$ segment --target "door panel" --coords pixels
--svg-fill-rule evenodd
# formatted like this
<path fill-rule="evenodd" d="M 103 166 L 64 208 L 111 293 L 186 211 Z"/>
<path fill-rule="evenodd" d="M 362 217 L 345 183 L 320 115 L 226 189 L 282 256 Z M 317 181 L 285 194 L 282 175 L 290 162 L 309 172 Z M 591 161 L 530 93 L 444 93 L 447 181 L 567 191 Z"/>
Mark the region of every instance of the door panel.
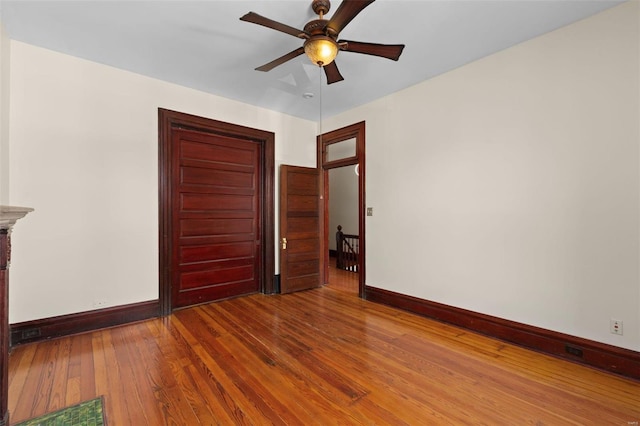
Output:
<path fill-rule="evenodd" d="M 250 242 L 242 242 L 236 243 L 185 247 L 181 247 L 180 252 L 180 262 L 185 263 L 211 261 L 216 261 L 231 257 L 239 257 L 250 258 L 254 249 L 254 245 Z"/>
<path fill-rule="evenodd" d="M 213 194 L 211 193 L 197 194 L 182 193 L 181 196 L 181 211 L 184 213 L 194 212 L 199 213 L 206 210 L 211 211 L 225 210 L 238 211 L 236 215 L 249 212 L 252 214 L 254 213 L 252 209 L 254 200 L 253 194 L 238 196 L 232 196 L 224 194 Z M 183 185 L 183 191 L 195 190 Z M 201 192 L 202 188 L 196 188 L 196 190 Z"/>
<path fill-rule="evenodd" d="M 181 307 L 259 291 L 259 272 L 260 262 L 258 238 L 260 230 L 260 193 L 258 184 L 260 175 L 260 145 L 251 141 L 181 129 L 173 129 L 172 137 L 174 157 L 173 164 L 172 194 L 174 211 L 173 237 L 172 242 L 173 274 L 172 308 Z"/>
<path fill-rule="evenodd" d="M 247 219 L 230 219 L 226 218 L 210 219 L 192 219 L 180 220 L 181 232 L 181 237 L 207 236 L 214 237 L 221 234 L 229 235 L 238 234 L 242 234 L 252 232 L 253 226 L 253 221 L 251 218 Z"/>
<path fill-rule="evenodd" d="M 280 172 L 280 230 L 281 236 L 280 253 L 281 293 L 288 293 L 317 287 L 321 285 L 320 274 L 321 259 L 320 246 L 320 175 L 318 169 L 282 165 Z"/>
<path fill-rule="evenodd" d="M 315 229 L 319 227 L 319 218 L 315 217 L 303 217 L 299 218 L 293 217 L 289 217 L 288 226 L 289 232 L 294 232 L 300 235 L 306 233 L 312 237 L 315 235 Z"/>

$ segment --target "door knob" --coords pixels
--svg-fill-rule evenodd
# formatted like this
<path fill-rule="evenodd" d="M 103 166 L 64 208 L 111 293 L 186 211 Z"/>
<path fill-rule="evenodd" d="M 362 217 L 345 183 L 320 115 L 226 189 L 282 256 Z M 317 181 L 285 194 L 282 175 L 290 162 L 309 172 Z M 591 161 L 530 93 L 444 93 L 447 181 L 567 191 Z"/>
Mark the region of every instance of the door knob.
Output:
<path fill-rule="evenodd" d="M 284 250 L 286 250 L 287 246 L 287 240 L 284 236 L 281 240 L 282 248 Z"/>

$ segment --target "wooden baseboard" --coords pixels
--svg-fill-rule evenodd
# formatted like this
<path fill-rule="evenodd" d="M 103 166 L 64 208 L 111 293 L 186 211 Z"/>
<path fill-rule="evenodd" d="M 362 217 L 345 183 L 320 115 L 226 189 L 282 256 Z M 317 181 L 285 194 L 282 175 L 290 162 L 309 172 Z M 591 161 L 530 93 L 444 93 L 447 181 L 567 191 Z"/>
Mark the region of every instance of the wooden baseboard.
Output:
<path fill-rule="evenodd" d="M 365 286 L 365 299 L 397 308 L 462 327 L 473 331 L 538 351 L 622 375 L 631 378 L 640 380 L 640 352 L 630 350 L 528 325 L 466 310 L 373 287 Z"/>
<path fill-rule="evenodd" d="M 11 346 L 80 333 L 147 319 L 159 317 L 159 300 L 143 302 L 84 312 L 24 322 L 12 324 L 10 328 L 11 338 Z"/>
<path fill-rule="evenodd" d="M 274 277 L 273 284 L 273 294 L 279 294 L 280 292 L 281 276 L 280 274 L 276 274 Z"/>

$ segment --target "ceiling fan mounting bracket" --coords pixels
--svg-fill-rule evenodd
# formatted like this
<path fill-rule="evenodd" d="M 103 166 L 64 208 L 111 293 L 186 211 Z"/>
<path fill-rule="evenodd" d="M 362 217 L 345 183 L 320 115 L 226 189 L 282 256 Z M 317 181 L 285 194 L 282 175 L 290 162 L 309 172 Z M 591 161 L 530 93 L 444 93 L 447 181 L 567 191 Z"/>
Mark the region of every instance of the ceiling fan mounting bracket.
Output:
<path fill-rule="evenodd" d="M 324 31 L 326 35 L 334 39 L 337 39 L 338 35 L 338 32 L 337 32 L 328 26 L 327 26 Z"/>
<path fill-rule="evenodd" d="M 311 7 L 315 14 L 319 15 L 323 15 L 327 14 L 330 9 L 330 1 L 328 0 L 313 0 L 312 3 Z"/>

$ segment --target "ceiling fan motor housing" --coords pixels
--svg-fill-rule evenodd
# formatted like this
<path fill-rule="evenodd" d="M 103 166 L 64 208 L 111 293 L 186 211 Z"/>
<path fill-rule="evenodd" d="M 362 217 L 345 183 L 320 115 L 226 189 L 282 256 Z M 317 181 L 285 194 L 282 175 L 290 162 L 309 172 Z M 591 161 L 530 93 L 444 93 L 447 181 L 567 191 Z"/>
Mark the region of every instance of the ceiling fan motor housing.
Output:
<path fill-rule="evenodd" d="M 304 27 L 304 31 L 312 37 L 318 35 L 325 35 L 325 29 L 329 21 L 325 19 L 315 19 L 317 20 L 312 20 L 307 23 Z"/>

